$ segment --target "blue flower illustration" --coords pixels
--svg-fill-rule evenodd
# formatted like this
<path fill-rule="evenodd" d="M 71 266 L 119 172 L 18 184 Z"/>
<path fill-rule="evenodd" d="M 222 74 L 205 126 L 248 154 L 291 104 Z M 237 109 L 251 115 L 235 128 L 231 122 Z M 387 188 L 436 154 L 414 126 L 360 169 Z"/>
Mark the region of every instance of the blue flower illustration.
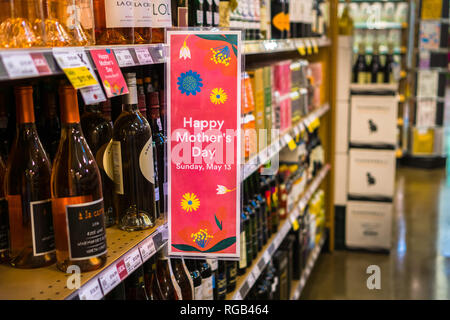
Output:
<path fill-rule="evenodd" d="M 188 97 L 190 94 L 195 95 L 201 91 L 201 87 L 203 86 L 201 77 L 198 73 L 191 70 L 189 70 L 189 71 L 185 73 L 181 73 L 180 77 L 178 77 L 178 80 L 177 85 L 179 85 L 179 90 L 180 90 L 182 94 L 186 94 Z"/>

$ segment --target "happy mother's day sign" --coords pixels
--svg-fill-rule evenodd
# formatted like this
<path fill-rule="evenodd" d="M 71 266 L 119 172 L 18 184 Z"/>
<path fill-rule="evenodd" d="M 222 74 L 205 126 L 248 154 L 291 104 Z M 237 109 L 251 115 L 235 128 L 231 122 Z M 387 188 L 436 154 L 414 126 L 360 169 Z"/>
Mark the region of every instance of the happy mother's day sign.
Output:
<path fill-rule="evenodd" d="M 170 55 L 167 67 L 168 87 L 168 134 L 169 166 L 168 170 L 169 196 L 169 254 L 180 256 L 202 256 L 229 258 L 238 258 L 240 250 L 240 141 L 241 61 L 240 32 L 234 31 L 219 32 L 197 31 L 167 31 Z"/>

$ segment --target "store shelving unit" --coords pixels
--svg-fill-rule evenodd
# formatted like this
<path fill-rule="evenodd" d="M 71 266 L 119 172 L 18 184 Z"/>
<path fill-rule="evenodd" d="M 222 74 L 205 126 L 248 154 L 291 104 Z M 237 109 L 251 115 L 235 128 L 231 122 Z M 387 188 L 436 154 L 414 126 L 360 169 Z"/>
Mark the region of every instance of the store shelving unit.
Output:
<path fill-rule="evenodd" d="M 302 48 L 311 50 L 316 50 L 320 48 L 329 46 L 331 43 L 330 39 L 326 37 L 314 38 L 302 38 L 271 40 L 257 40 L 245 41 L 244 46 L 244 52 L 246 55 L 255 54 L 263 54 L 285 52 L 299 50 Z"/>
<path fill-rule="evenodd" d="M 301 275 L 300 280 L 294 281 L 292 287 L 290 296 L 292 300 L 298 300 L 300 297 L 305 285 L 308 280 L 312 270 L 313 269 L 321 251 L 324 245 L 326 238 L 322 237 L 316 245 L 310 254 L 307 261 L 306 266 L 304 270 Z"/>
<path fill-rule="evenodd" d="M 242 300 L 248 293 L 271 259 L 272 256 L 288 233 L 291 229 L 292 225 L 292 221 L 296 220 L 303 212 L 308 202 L 314 193 L 326 177 L 330 169 L 330 165 L 326 164 L 321 170 L 307 188 L 294 207 L 294 208 L 288 215 L 288 216 L 280 225 L 277 233 L 272 236 L 253 262 L 251 266 L 247 268 L 246 273 L 238 278 L 235 290 L 227 295 L 227 300 Z"/>

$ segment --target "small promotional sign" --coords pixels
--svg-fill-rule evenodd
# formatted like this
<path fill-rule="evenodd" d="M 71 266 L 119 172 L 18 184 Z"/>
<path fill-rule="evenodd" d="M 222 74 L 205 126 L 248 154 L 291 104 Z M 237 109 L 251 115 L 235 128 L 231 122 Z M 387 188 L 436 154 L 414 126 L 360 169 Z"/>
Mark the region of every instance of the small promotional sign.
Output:
<path fill-rule="evenodd" d="M 102 81 L 103 87 L 106 93 L 108 98 L 125 94 L 128 94 L 128 89 L 125 81 L 119 66 L 116 60 L 114 53 L 111 49 L 104 49 L 102 50 L 90 50 L 90 53 Z"/>
<path fill-rule="evenodd" d="M 239 31 L 212 32 L 206 31 L 167 31 L 170 55 L 167 69 L 168 99 L 168 139 L 169 171 L 168 175 L 169 191 L 169 255 L 176 256 L 210 257 L 236 259 L 240 257 L 240 162 L 241 70 L 241 35 Z"/>

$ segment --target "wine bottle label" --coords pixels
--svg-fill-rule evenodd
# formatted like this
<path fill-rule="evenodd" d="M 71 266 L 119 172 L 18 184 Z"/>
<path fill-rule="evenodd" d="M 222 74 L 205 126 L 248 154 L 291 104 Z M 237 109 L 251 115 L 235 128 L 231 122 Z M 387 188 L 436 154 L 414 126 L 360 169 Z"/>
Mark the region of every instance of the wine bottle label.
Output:
<path fill-rule="evenodd" d="M 213 271 L 214 271 L 218 269 L 218 259 L 206 259 L 208 263 L 209 264 L 210 264 L 212 272 Z"/>
<path fill-rule="evenodd" d="M 139 157 L 139 164 L 141 171 L 142 175 L 151 183 L 154 184 L 154 166 L 152 142 L 152 138 L 150 137 L 149 139 L 142 149 L 142 150 Z"/>
<path fill-rule="evenodd" d="M 106 253 L 106 239 L 104 219 L 104 209 L 103 198 L 95 201 L 66 205 L 65 209 L 67 225 L 67 236 L 70 260 L 82 260 L 97 257 L 105 253 Z M 65 198 L 58 198 L 57 200 L 62 200 Z"/>
<path fill-rule="evenodd" d="M 172 27 L 171 6 L 171 0 L 153 0 L 152 3 L 152 27 L 159 28 L 168 28 Z"/>
<path fill-rule="evenodd" d="M 160 200 L 159 191 L 159 187 L 157 187 L 153 190 L 155 190 L 155 201 L 159 201 Z"/>
<path fill-rule="evenodd" d="M 109 28 L 123 28 L 121 27 L 128 28 L 133 27 L 134 23 L 134 1 L 128 0 L 105 0 L 105 7 L 106 27 Z"/>
<path fill-rule="evenodd" d="M 229 283 L 235 283 L 236 281 L 236 277 L 237 271 L 235 267 L 234 267 L 229 270 L 229 277 L 230 275 Z"/>
<path fill-rule="evenodd" d="M 203 10 L 197 10 L 197 24 L 203 24 Z"/>
<path fill-rule="evenodd" d="M 188 7 L 178 7 L 178 22 L 177 20 L 178 27 L 188 27 Z"/>
<path fill-rule="evenodd" d="M 111 147 L 112 151 L 113 165 L 113 173 L 115 188 L 115 192 L 119 194 L 124 194 L 123 177 L 122 161 L 121 150 L 121 142 L 119 141 L 112 141 L 112 145 Z"/>
<path fill-rule="evenodd" d="M 113 141 L 111 138 L 110 142 L 101 147 L 96 156 L 96 160 L 100 168 L 101 164 L 102 165 L 105 172 L 110 179 L 114 181 L 114 171 L 112 145 L 113 147 Z"/>
<path fill-rule="evenodd" d="M 194 300 L 204 300 L 203 297 L 203 286 L 201 285 L 194 288 Z"/>
<path fill-rule="evenodd" d="M 377 83 L 383 83 L 384 81 L 384 73 L 382 72 L 378 72 L 377 75 Z"/>
<path fill-rule="evenodd" d="M 240 243 L 240 253 L 239 268 L 242 269 L 246 267 L 247 266 L 246 253 L 246 240 L 245 231 L 243 232 L 241 232 Z"/>
<path fill-rule="evenodd" d="M 191 290 L 192 290 L 192 296 L 195 300 L 195 298 L 194 284 L 192 278 L 188 269 L 186 266 L 184 259 L 185 258 L 181 258 L 182 260 L 182 264 L 185 272 L 189 281 Z"/>
<path fill-rule="evenodd" d="M 213 280 L 211 275 L 210 277 L 202 279 L 203 295 L 203 300 L 213 300 Z"/>
<path fill-rule="evenodd" d="M 162 126 L 161 119 L 159 118 L 158 117 L 156 121 L 157 123 L 158 129 L 161 133 L 162 131 Z"/>
<path fill-rule="evenodd" d="M 218 26 L 219 25 L 220 17 L 220 16 L 218 12 L 214 12 L 213 15 L 213 22 L 214 26 Z"/>
<path fill-rule="evenodd" d="M 9 225 L 8 208 L 8 204 L 5 198 L 0 198 L 0 253 L 9 249 Z"/>
<path fill-rule="evenodd" d="M 30 202 L 30 213 L 32 228 L 33 254 L 36 256 L 43 255 L 55 251 L 55 244 L 53 222 L 52 210 L 52 206 L 51 199 L 46 200 Z"/>
<path fill-rule="evenodd" d="M 359 72 L 357 76 L 357 83 L 360 84 L 365 84 L 366 82 L 366 73 L 364 72 Z"/>
<path fill-rule="evenodd" d="M 217 279 L 218 296 L 219 295 L 225 295 L 227 290 L 227 280 L 225 276 L 225 273 L 219 273 Z"/>
<path fill-rule="evenodd" d="M 207 11 L 206 14 L 207 23 L 208 25 L 212 25 L 212 13 L 211 11 Z"/>
<path fill-rule="evenodd" d="M 152 15 L 151 4 L 149 0 L 134 0 L 134 27 L 151 27 L 152 25 Z"/>

